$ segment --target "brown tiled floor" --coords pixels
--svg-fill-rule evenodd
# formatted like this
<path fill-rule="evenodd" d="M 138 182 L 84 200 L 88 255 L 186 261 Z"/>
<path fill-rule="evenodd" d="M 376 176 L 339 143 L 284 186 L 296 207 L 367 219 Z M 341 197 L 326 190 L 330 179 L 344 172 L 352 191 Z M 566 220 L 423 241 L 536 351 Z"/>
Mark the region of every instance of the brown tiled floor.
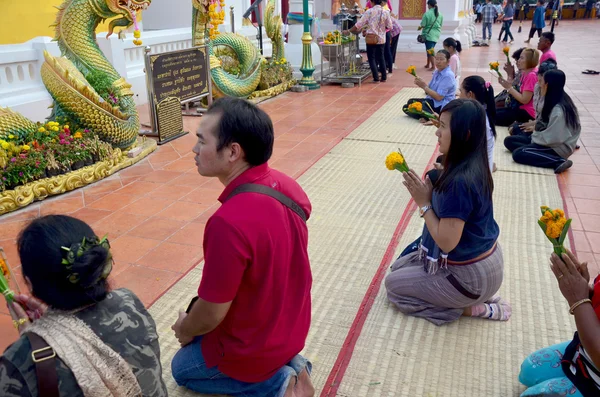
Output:
<path fill-rule="evenodd" d="M 131 288 L 146 305 L 150 304 L 202 258 L 202 239 L 205 223 L 218 207 L 216 200 L 222 189 L 218 182 L 198 175 L 194 165 L 191 150 L 194 143 L 194 132 L 202 118 L 186 118 L 185 126 L 191 133 L 161 147 L 145 160 L 105 180 L 62 196 L 37 203 L 18 212 L 0 217 L 0 242 L 16 272 L 17 279 L 21 278 L 15 240 L 18 233 L 28 221 L 38 216 L 51 213 L 67 213 L 91 223 L 98 234 L 109 233 L 116 263 L 112 276 L 113 286 Z M 377 84 L 365 83 L 361 88 L 343 89 L 337 85 L 325 86 L 319 90 L 301 94 L 287 93 L 261 104 L 274 121 L 276 138 L 271 166 L 296 178 L 300 175 L 404 86 L 413 86 L 413 79 L 403 70 L 410 64 L 416 65 L 421 76 L 429 80 L 430 74 L 422 70 L 424 54 L 398 53 L 396 62 L 399 68 L 386 83 Z M 563 187 L 569 213 L 573 219 L 573 236 L 579 257 L 590 262 L 592 273 L 600 273 L 600 215 L 596 215 L 595 204 L 600 204 L 600 117 L 600 77 L 580 74 L 583 69 L 600 69 L 600 37 L 588 34 L 600 28 L 599 21 L 565 21 L 556 29 L 557 39 L 555 46 L 560 66 L 568 75 L 568 91 L 578 106 L 583 126 L 582 147 L 573 157 L 575 167 L 558 178 Z M 488 62 L 503 58 L 500 42 L 494 41 L 489 48 L 474 48 L 462 53 L 462 77 L 477 73 L 489 80 Z M 17 337 L 5 308 L 0 305 L 0 352 Z M 525 38 L 527 26 L 521 34 L 514 34 L 518 44 Z M 142 119 L 147 111 L 141 108 Z M 499 24 L 493 30 L 498 34 Z"/>

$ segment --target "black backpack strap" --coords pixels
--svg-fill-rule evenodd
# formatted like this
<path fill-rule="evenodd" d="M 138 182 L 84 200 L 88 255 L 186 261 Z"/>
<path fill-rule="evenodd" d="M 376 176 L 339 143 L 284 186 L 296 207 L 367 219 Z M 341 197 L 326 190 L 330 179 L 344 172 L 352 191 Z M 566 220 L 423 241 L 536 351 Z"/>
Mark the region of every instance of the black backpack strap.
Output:
<path fill-rule="evenodd" d="M 35 333 L 27 332 L 26 335 L 31 345 L 32 351 L 31 355 L 35 366 L 38 385 L 38 395 L 41 397 L 60 397 L 59 389 L 58 376 L 56 369 L 56 352 L 47 343 L 44 339 Z"/>
<path fill-rule="evenodd" d="M 306 223 L 307 219 L 307 216 L 303 209 L 293 200 L 289 197 L 282 193 L 265 185 L 248 183 L 249 184 L 243 184 L 234 189 L 231 193 L 227 198 L 226 201 L 239 194 L 252 192 L 253 193 L 257 193 L 269 196 L 275 199 L 290 209 L 294 212 Z"/>

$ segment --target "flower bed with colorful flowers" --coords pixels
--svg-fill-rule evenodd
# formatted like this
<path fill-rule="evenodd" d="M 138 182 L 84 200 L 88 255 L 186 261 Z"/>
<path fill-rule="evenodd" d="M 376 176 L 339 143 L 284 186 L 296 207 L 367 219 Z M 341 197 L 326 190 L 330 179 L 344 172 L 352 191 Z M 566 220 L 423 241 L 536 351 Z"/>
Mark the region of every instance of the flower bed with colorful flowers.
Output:
<path fill-rule="evenodd" d="M 258 86 L 258 90 L 265 90 L 291 80 L 293 79 L 293 71 L 289 62 L 284 58 L 277 60 L 272 58 L 268 60 L 264 60 L 261 66 L 261 78 Z"/>
<path fill-rule="evenodd" d="M 113 153 L 111 145 L 100 140 L 96 134 L 86 129 L 81 129 L 65 120 L 37 124 L 38 130 L 25 136 L 9 135 L 0 137 L 0 192 L 34 181 L 63 174 L 111 157 Z"/>

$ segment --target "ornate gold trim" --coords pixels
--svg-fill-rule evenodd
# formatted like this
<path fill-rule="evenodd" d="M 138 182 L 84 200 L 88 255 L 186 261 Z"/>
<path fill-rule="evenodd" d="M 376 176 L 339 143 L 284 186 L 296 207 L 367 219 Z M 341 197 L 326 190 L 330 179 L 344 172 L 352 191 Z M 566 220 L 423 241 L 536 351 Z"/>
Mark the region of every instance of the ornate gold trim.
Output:
<path fill-rule="evenodd" d="M 64 174 L 31 182 L 17 187 L 13 190 L 7 191 L 0 193 L 0 215 L 2 215 L 22 208 L 36 201 L 44 200 L 46 197 L 62 194 L 90 184 L 103 179 L 115 173 L 140 161 L 154 151 L 158 147 L 156 141 L 149 139 L 139 138 L 136 144 L 130 148 L 142 146 L 142 152 L 137 156 L 130 159 L 127 155 L 127 151 L 122 151 L 119 149 L 115 149 L 111 158 L 77 170 Z"/>
<path fill-rule="evenodd" d="M 259 98 L 268 98 L 276 96 L 281 94 L 289 90 L 293 86 L 298 82 L 294 79 L 292 79 L 279 84 L 265 90 L 259 91 L 254 91 L 249 97 L 249 99 Z"/>

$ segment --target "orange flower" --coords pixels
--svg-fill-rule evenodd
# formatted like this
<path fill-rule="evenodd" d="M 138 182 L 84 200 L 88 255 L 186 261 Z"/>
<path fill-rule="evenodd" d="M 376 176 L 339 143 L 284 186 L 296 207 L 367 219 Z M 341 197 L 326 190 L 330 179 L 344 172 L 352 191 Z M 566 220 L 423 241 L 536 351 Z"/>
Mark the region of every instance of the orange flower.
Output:
<path fill-rule="evenodd" d="M 0 257 L 0 269 L 2 273 L 2 274 L 7 280 L 10 276 L 10 272 L 6 263 L 2 257 L 1 255 Z"/>

